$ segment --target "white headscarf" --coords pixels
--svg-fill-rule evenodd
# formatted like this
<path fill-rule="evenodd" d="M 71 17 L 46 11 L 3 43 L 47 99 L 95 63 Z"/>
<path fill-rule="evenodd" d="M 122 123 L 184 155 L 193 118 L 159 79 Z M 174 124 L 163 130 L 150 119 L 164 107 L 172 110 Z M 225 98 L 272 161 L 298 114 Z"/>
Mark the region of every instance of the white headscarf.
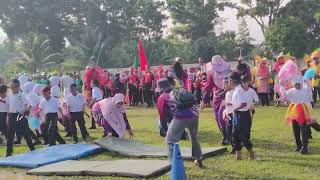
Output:
<path fill-rule="evenodd" d="M 53 86 L 58 86 L 60 82 L 60 77 L 56 76 L 52 76 L 51 78 L 50 76 L 49 82 L 50 80 L 50 85 Z"/>
<path fill-rule="evenodd" d="M 28 82 L 24 84 L 21 89 L 22 89 L 23 93 L 27 95 L 33 91 L 35 85 L 36 84 L 32 82 Z"/>

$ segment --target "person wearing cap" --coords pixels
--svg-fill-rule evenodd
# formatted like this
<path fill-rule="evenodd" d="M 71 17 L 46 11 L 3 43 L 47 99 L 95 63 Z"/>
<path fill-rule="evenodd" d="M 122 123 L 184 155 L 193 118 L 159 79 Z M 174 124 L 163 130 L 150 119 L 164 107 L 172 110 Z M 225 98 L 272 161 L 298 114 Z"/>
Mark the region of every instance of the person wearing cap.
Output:
<path fill-rule="evenodd" d="M 174 88 L 169 94 L 172 105 L 172 112 L 173 118 L 168 129 L 166 136 L 166 141 L 168 149 L 168 155 L 169 161 L 172 161 L 174 144 L 179 142 L 182 136 L 186 129 L 188 129 L 189 135 L 191 141 L 192 149 L 192 157 L 196 166 L 200 168 L 204 168 L 202 161 L 202 152 L 200 143 L 198 138 L 199 116 L 199 112 L 195 104 L 195 97 L 184 89 L 182 88 Z"/>
<path fill-rule="evenodd" d="M 244 57 L 240 56 L 238 59 L 238 64 L 236 68 L 238 73 L 240 73 L 241 76 L 245 76 L 250 78 L 251 81 L 251 73 L 250 66 L 245 63 L 245 61 Z"/>
<path fill-rule="evenodd" d="M 252 119 L 248 102 L 245 91 L 240 83 L 241 79 L 241 75 L 237 72 L 233 72 L 230 76 L 231 81 L 230 82 L 231 85 L 234 90 L 233 93 L 231 102 L 233 107 L 233 117 L 232 144 L 234 151 L 235 149 L 236 155 L 236 160 L 242 160 L 242 158 L 241 151 L 243 146 L 248 150 L 249 154 L 249 159 L 252 160 L 256 160 L 257 158 L 255 153 L 253 150 L 253 145 L 250 139 L 250 134 L 252 123 Z"/>
<path fill-rule="evenodd" d="M 315 104 L 317 101 L 319 95 L 320 98 L 319 76 L 320 78 L 320 63 L 319 65 L 320 61 L 319 62 L 320 58 L 320 53 L 319 53 L 313 52 L 315 53 L 312 53 L 311 57 L 313 62 L 311 64 L 311 68 L 313 68 L 316 72 L 316 74 L 314 78 L 312 78 L 311 85 L 312 83 L 313 91 L 313 103 Z"/>
<path fill-rule="evenodd" d="M 204 87 L 203 92 L 201 105 L 200 105 L 202 109 L 210 102 L 210 97 L 212 93 L 213 95 L 213 109 L 215 117 L 215 119 L 221 133 L 222 138 L 221 143 L 223 145 L 228 145 L 227 138 L 226 128 L 225 127 L 226 123 L 223 119 L 223 112 L 225 108 L 223 103 L 222 103 L 225 98 L 225 91 L 223 88 L 223 80 L 227 77 L 228 77 L 231 72 L 230 66 L 221 55 L 216 55 L 212 57 L 212 68 L 211 72 L 209 72 L 207 81 Z"/>
<path fill-rule="evenodd" d="M 311 124 L 312 117 L 311 116 L 311 109 L 312 95 L 309 87 L 303 86 L 304 84 L 303 77 L 300 75 L 298 75 L 293 78 L 292 83 L 294 87 L 288 90 L 283 87 L 279 88 L 281 92 L 290 102 L 286 116 L 286 120 L 292 125 L 294 135 L 296 144 L 296 151 L 304 154 L 308 153 L 308 139 L 309 135 L 308 130 L 308 124 Z M 301 140 L 300 134 L 303 138 Z"/>
<path fill-rule="evenodd" d="M 173 88 L 169 83 L 169 80 L 166 78 L 162 78 L 157 81 L 157 87 L 154 91 L 161 94 L 157 100 L 157 107 L 159 115 L 160 125 L 160 136 L 165 137 L 168 129 L 168 125 L 171 121 L 173 117 L 172 114 L 171 107 L 170 96 L 169 95 Z"/>

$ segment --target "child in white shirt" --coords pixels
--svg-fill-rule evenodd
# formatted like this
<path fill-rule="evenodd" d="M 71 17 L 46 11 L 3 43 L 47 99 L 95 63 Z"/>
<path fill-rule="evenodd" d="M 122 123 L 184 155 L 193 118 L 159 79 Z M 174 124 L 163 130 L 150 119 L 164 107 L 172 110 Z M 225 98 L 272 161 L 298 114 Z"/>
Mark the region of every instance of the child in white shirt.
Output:
<path fill-rule="evenodd" d="M 98 102 L 103 99 L 103 95 L 101 89 L 99 87 L 99 82 L 98 80 L 94 80 L 91 82 L 92 90 L 92 100 L 90 104 L 90 108 L 91 107 L 97 102 Z M 88 129 L 96 129 L 95 121 L 94 120 L 93 115 L 92 118 L 92 126 Z"/>
<path fill-rule="evenodd" d="M 42 113 L 45 115 L 44 128 L 43 133 L 44 141 L 44 145 L 54 146 L 56 143 L 56 139 L 60 144 L 64 144 L 66 143 L 60 135 L 58 131 L 57 121 L 58 119 L 58 113 L 59 111 L 62 115 L 62 110 L 58 101 L 56 98 L 51 97 L 51 91 L 50 87 L 47 87 L 43 89 L 43 97 L 44 97 L 41 101 L 39 105 L 40 111 Z"/>
<path fill-rule="evenodd" d="M 234 72 L 230 75 L 231 81 L 231 85 L 234 89 L 233 96 L 232 94 L 233 116 L 233 122 L 232 139 L 232 143 L 233 147 L 236 152 L 236 160 L 242 160 L 241 149 L 242 151 L 242 146 L 245 146 L 249 153 L 249 157 L 252 161 L 257 159 L 255 152 L 253 150 L 253 145 L 250 139 L 250 135 L 252 123 L 249 104 L 250 102 L 250 98 L 248 98 L 246 93 L 240 83 L 241 79 L 240 74 L 236 72 Z"/>
<path fill-rule="evenodd" d="M 6 131 L 7 127 L 6 122 L 8 114 L 9 107 L 8 103 L 7 90 L 7 86 L 3 84 L 1 84 L 0 87 L 0 131 L 6 138 Z M 4 142 L 2 141 L 4 140 L 0 138 L 0 143 Z"/>
<path fill-rule="evenodd" d="M 225 109 L 223 113 L 223 117 L 226 122 L 226 126 L 227 138 L 228 142 L 230 142 L 231 144 L 232 138 L 232 119 L 233 111 L 232 100 L 233 90 L 230 85 L 229 80 L 230 79 L 226 79 L 224 80 L 223 89 L 228 92 L 226 92 L 225 99 L 224 104 L 225 102 Z"/>
<path fill-rule="evenodd" d="M 20 84 L 19 80 L 15 79 L 13 79 L 11 83 L 12 95 L 10 95 L 8 99 L 9 105 L 9 118 L 7 124 L 7 144 L 6 157 L 11 156 L 13 152 L 13 145 L 14 139 L 16 132 L 25 138 L 26 142 L 32 152 L 35 148 L 32 142 L 29 131 L 29 127 L 27 119 L 25 117 L 27 110 L 27 101 L 20 89 Z"/>
<path fill-rule="evenodd" d="M 242 76 L 241 79 L 242 88 L 244 89 L 246 102 L 247 102 L 247 107 L 248 107 L 250 111 L 252 116 L 254 115 L 255 111 L 254 107 L 255 103 L 259 103 L 259 98 L 255 90 L 251 88 L 250 87 L 250 79 L 245 76 Z"/>
<path fill-rule="evenodd" d="M 84 141 L 87 141 L 87 138 L 89 135 L 86 129 L 84 117 L 84 110 L 86 106 L 86 102 L 85 98 L 82 94 L 78 93 L 77 85 L 75 83 L 70 86 L 70 91 L 71 93 L 72 94 L 67 97 L 66 98 L 67 110 L 69 114 L 71 133 L 75 144 L 78 143 L 77 130 L 75 122 L 77 121 Z"/>

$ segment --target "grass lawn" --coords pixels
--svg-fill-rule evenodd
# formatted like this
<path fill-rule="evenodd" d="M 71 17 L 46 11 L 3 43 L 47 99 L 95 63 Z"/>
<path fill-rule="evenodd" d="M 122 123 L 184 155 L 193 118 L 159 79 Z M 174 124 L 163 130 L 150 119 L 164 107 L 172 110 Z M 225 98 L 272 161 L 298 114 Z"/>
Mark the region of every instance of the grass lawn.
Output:
<path fill-rule="evenodd" d="M 191 162 L 185 162 L 186 170 L 189 179 L 207 179 L 211 180 L 216 179 L 320 179 L 320 133 L 313 131 L 313 138 L 309 146 L 310 155 L 304 155 L 294 152 L 295 146 L 291 127 L 288 126 L 283 119 L 286 108 L 264 107 L 266 108 L 258 108 L 253 121 L 252 138 L 254 149 L 260 157 L 261 161 L 251 161 L 247 160 L 247 151 L 243 149 L 244 160 L 240 161 L 235 161 L 233 155 L 226 154 L 219 156 L 205 159 L 204 164 L 207 169 L 201 170 L 197 169 Z M 129 120 L 135 133 L 135 140 L 150 144 L 164 145 L 164 139 L 159 136 L 157 125 L 157 114 L 155 109 L 147 109 L 137 108 L 128 110 Z M 220 138 L 219 131 L 213 118 L 211 108 L 201 112 L 199 134 L 202 147 L 213 146 L 220 146 Z M 18 176 L 21 179 L 38 179 L 38 177 L 27 177 L 23 176 L 24 170 L 8 168 L 0 168 L 0 179 L 17 179 Z M 104 151 L 104 153 L 86 158 L 88 160 L 103 160 L 118 159 L 121 157 L 112 157 L 110 153 Z M 117 179 L 108 177 L 75 177 L 71 178 L 55 177 L 46 177 L 50 179 Z M 90 135 L 95 139 L 100 138 L 102 134 L 102 128 L 97 130 L 89 131 Z M 28 151 L 25 146 L 15 146 L 14 151 L 15 154 Z M 5 147 L 1 145 L 0 150 L 1 157 L 5 154 Z M 320 113 L 316 108 L 314 116 L 319 117 Z M 189 142 L 184 141 L 180 144 L 184 146 L 189 145 Z M 162 176 L 157 179 L 169 179 L 169 176 Z M 68 137 L 68 142 L 73 142 Z M 86 125 L 89 126 L 89 120 Z"/>

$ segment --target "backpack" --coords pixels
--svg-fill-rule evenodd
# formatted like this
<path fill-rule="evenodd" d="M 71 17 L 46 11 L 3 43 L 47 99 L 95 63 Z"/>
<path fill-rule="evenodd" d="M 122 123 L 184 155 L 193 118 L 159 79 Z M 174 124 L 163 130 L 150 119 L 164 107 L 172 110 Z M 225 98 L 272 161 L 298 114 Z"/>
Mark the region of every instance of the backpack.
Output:
<path fill-rule="evenodd" d="M 183 88 L 174 88 L 171 93 L 171 98 L 173 102 L 177 107 L 179 109 L 186 109 L 191 107 L 195 104 L 196 100 L 195 96 L 191 93 L 187 91 Z"/>

